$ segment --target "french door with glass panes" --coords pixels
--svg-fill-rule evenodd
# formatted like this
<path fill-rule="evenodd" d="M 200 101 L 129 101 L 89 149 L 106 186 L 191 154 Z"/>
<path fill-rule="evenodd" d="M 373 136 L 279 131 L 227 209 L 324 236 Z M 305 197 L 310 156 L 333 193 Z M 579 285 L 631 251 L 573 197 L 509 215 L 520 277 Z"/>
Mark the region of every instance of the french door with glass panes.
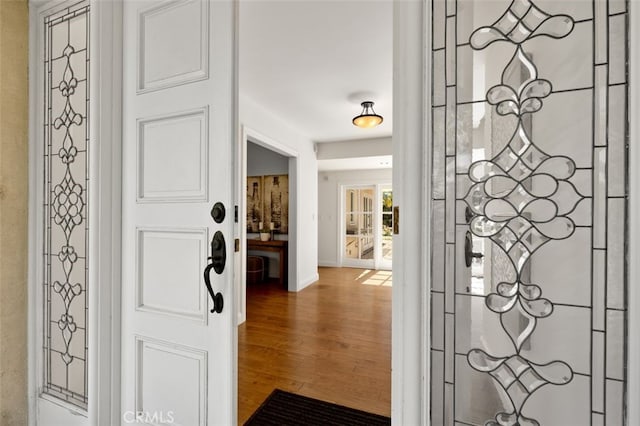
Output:
<path fill-rule="evenodd" d="M 342 265 L 350 267 L 374 268 L 376 251 L 374 232 L 374 219 L 375 221 L 374 208 L 376 190 L 376 186 L 350 186 L 344 188 L 343 228 L 342 239 Z"/>
<path fill-rule="evenodd" d="M 343 227 L 341 234 L 341 256 L 342 266 L 390 270 L 392 266 L 392 230 L 393 226 L 392 193 L 391 187 L 387 185 L 378 185 L 356 186 L 344 186 L 342 190 L 343 205 L 341 210 Z"/>
<path fill-rule="evenodd" d="M 378 256 L 378 269 L 382 269 L 391 270 L 392 266 L 393 244 L 393 194 L 391 186 L 383 186 L 379 188 L 377 202 L 380 206 L 380 226 L 378 227 L 380 234 Z"/>

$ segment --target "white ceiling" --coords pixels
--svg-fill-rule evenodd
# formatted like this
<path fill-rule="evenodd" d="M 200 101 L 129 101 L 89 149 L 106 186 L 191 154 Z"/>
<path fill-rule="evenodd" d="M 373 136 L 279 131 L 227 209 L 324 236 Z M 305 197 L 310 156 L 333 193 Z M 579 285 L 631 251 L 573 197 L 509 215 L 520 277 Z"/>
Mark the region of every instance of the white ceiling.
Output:
<path fill-rule="evenodd" d="M 392 131 L 392 0 L 293 0 L 283 1 L 261 0 L 240 0 L 240 51 L 239 58 L 240 92 L 285 120 L 315 142 L 321 142 L 373 137 L 390 136 Z M 371 100 L 375 102 L 374 111 L 384 117 L 384 122 L 374 129 L 361 129 L 352 125 L 351 119 L 361 111 L 360 101 Z M 373 93 L 365 99 L 352 95 L 358 92 Z"/>

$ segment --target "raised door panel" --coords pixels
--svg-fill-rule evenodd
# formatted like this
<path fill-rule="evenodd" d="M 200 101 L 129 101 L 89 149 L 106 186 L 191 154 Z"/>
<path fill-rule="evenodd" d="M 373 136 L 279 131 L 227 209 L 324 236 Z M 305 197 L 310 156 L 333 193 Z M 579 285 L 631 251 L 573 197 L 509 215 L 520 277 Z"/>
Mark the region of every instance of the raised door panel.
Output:
<path fill-rule="evenodd" d="M 208 2 L 199 0 L 185 0 L 187 1 L 166 2 L 142 12 L 139 17 L 138 47 L 139 51 L 138 78 L 138 92 L 143 92 L 165 88 L 208 78 L 208 6 Z"/>
<path fill-rule="evenodd" d="M 164 315 L 172 315 L 188 319 L 195 319 L 206 323 L 207 319 L 206 311 L 207 299 L 200 272 L 204 270 L 207 246 L 207 229 L 139 229 L 137 257 L 138 269 L 136 309 Z"/>
<path fill-rule="evenodd" d="M 206 107 L 197 110 L 138 120 L 138 202 L 162 202 L 207 201 L 207 151 L 208 111 Z"/>
<path fill-rule="evenodd" d="M 143 421 L 152 424 L 170 424 L 188 426 L 206 425 L 207 395 L 206 385 L 207 369 L 207 354 L 203 351 L 185 346 L 175 345 L 170 343 L 137 336 L 136 341 L 136 353 L 137 375 L 135 384 L 136 390 L 136 413 L 143 413 Z"/>

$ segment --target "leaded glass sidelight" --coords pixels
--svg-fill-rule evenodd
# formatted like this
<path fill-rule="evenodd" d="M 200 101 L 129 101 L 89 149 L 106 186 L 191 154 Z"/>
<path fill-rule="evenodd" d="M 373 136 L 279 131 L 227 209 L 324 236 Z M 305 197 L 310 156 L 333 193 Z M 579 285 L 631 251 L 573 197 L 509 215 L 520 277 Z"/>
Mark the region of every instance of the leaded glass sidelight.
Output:
<path fill-rule="evenodd" d="M 432 65 L 432 214 L 431 420 L 433 425 L 622 425 L 624 420 L 626 320 L 625 279 L 627 116 L 627 3 L 622 0 L 512 0 L 432 0 Z"/>
<path fill-rule="evenodd" d="M 87 409 L 88 297 L 88 211 L 89 89 L 89 3 L 83 1 L 44 18 L 44 129 L 44 240 L 43 325 L 43 392 L 84 409 Z"/>

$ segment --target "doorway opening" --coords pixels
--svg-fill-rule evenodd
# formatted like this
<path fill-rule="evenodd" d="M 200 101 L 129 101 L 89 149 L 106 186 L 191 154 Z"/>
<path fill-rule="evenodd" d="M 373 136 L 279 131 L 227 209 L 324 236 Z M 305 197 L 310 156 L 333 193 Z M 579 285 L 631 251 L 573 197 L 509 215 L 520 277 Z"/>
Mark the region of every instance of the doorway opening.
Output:
<path fill-rule="evenodd" d="M 340 252 L 342 266 L 372 269 L 392 270 L 392 226 L 393 222 L 392 199 L 392 188 L 390 184 L 378 184 L 376 185 L 345 185 L 340 188 L 342 203 L 340 208 L 341 226 Z"/>
<path fill-rule="evenodd" d="M 238 204 L 239 211 L 238 228 L 236 235 L 240 235 L 240 251 L 236 253 L 236 275 L 234 279 L 237 290 L 237 320 L 239 325 L 246 321 L 247 285 L 250 282 L 276 282 L 282 291 L 295 291 L 297 283 L 298 256 L 297 251 L 297 217 L 298 187 L 297 183 L 298 169 L 298 154 L 293 150 L 247 127 L 242 127 L 241 150 Z"/>
<path fill-rule="evenodd" d="M 245 157 L 254 142 L 290 149 L 297 154 L 298 238 L 288 235 L 289 253 L 294 253 L 291 244 L 296 241 L 298 257 L 296 275 L 289 275 L 288 293 L 275 282 L 241 285 L 240 312 L 246 306 L 238 332 L 238 421 L 244 422 L 276 388 L 385 416 L 391 415 L 391 286 L 392 124 L 393 2 L 371 2 L 364 11 L 360 2 L 240 2 L 239 121 L 243 129 L 242 143 L 248 140 Z M 261 181 L 248 170 L 241 178 L 239 202 L 246 206 L 240 211 L 238 227 L 241 241 L 259 238 L 255 229 L 271 225 L 252 208 L 259 196 Z M 363 101 L 375 102 L 376 112 L 385 118 L 381 125 L 367 130 L 351 124 Z M 260 274 L 260 261 L 248 262 L 248 256 L 262 256 L 242 249 L 238 280 L 248 281 L 250 273 Z M 345 254 L 347 245 L 356 241 L 357 257 L 348 259 Z M 345 187 L 356 188 L 347 214 Z M 373 40 L 362 40 L 361 33 L 375 27 Z M 262 152 L 256 160 L 268 162 L 269 154 Z M 326 22 L 332 22 L 332 31 L 327 33 Z M 388 210 L 382 198 L 388 197 Z"/>

